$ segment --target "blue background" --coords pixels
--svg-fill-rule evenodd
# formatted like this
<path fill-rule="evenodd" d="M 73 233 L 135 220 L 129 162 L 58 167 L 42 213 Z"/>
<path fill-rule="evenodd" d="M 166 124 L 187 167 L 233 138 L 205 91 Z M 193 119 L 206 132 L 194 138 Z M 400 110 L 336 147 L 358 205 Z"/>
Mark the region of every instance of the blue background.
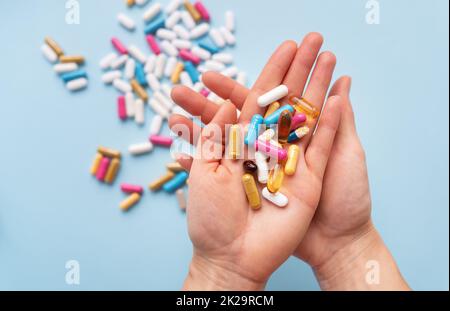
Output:
<path fill-rule="evenodd" d="M 169 158 L 167 150 L 156 150 L 150 155 L 135 160 L 125 155 L 118 181 L 114 187 L 103 186 L 89 176 L 89 168 L 97 146 L 101 144 L 126 151 L 128 144 L 146 140 L 149 127 L 139 128 L 132 122 L 120 123 L 116 116 L 116 91 L 101 84 L 98 62 L 111 49 L 109 39 L 115 34 L 128 43 L 136 43 L 147 51 L 140 22 L 136 34 L 129 34 L 116 24 L 116 13 L 128 10 L 121 0 L 81 0 L 81 25 L 65 25 L 65 0 L 42 0 L 38 1 L 0 1 L 1 70 L 0 81 L 1 106 L 0 137 L 0 290 L 179 290 L 186 274 L 192 251 L 186 228 L 185 216 L 178 208 L 174 196 L 146 193 L 142 202 L 127 214 L 121 213 L 117 206 L 124 197 L 117 185 L 124 181 L 145 185 L 163 173 Z M 350 74 L 354 77 L 353 96 L 359 131 L 368 156 L 375 222 L 410 285 L 417 290 L 449 290 L 449 235 L 448 226 L 449 188 L 448 1 L 381 0 L 381 25 L 368 25 L 365 21 L 365 0 L 336 1 L 332 0 L 224 1 L 204 0 L 218 26 L 223 23 L 223 12 L 231 7 L 237 14 L 238 44 L 234 52 L 237 65 L 248 72 L 252 82 L 275 47 L 285 39 L 300 39 L 310 31 L 321 31 L 326 39 L 325 48 L 334 51 L 338 58 L 337 75 Z M 88 58 L 89 88 L 81 93 L 69 94 L 39 50 L 46 34 L 55 38 L 67 52 L 84 54 Z M 314 290 L 319 288 L 309 267 L 293 257 L 274 274 L 267 287 L 273 290 Z M 71 259 L 79 260 L 81 268 L 81 285 L 72 287 L 65 283 L 65 262 Z M 143 9 L 134 8 L 128 13 L 140 21 Z M 152 113 L 148 110 L 147 125 Z"/>

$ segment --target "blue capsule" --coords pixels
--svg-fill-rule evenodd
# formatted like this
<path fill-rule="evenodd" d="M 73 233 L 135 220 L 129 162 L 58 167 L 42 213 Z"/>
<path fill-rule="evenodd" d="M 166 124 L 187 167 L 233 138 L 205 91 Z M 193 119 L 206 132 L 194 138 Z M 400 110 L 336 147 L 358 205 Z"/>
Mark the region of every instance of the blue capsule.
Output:
<path fill-rule="evenodd" d="M 166 183 L 162 187 L 165 192 L 172 193 L 174 192 L 183 186 L 186 182 L 188 178 L 188 173 L 184 171 L 179 173 L 176 176 Z"/>
<path fill-rule="evenodd" d="M 85 70 L 76 70 L 78 71 L 74 71 L 66 73 L 62 75 L 61 74 L 61 79 L 66 83 L 73 80 L 81 78 L 87 78 L 87 72 L 86 74 Z"/>
<path fill-rule="evenodd" d="M 165 27 L 165 20 L 164 18 L 160 18 L 155 21 L 147 25 L 144 31 L 145 31 L 145 34 L 155 34 L 157 31 L 158 30 Z"/>
<path fill-rule="evenodd" d="M 145 72 L 143 67 L 140 63 L 136 63 L 135 71 L 135 75 L 136 79 L 140 85 L 145 86 L 147 85 L 147 81 Z"/>
<path fill-rule="evenodd" d="M 245 144 L 249 146 L 253 146 L 259 135 L 259 131 L 260 127 L 264 120 L 264 119 L 261 115 L 257 114 L 252 117 L 250 125 L 249 125 L 247 134 L 245 138 Z"/>
<path fill-rule="evenodd" d="M 288 105 L 287 105 L 280 108 L 264 119 L 264 123 L 267 125 L 277 124 L 280 116 L 283 111 L 289 111 L 292 113 L 294 113 L 294 109 L 292 106 Z"/>
<path fill-rule="evenodd" d="M 219 52 L 219 48 L 218 48 L 212 43 L 208 41 L 204 40 L 198 43 L 199 47 L 200 47 L 208 51 L 212 54 L 215 54 Z"/>
<path fill-rule="evenodd" d="M 189 75 L 193 83 L 197 83 L 199 81 L 199 77 L 200 75 L 198 71 L 194 65 L 190 62 L 185 62 L 184 65 L 184 69 Z"/>

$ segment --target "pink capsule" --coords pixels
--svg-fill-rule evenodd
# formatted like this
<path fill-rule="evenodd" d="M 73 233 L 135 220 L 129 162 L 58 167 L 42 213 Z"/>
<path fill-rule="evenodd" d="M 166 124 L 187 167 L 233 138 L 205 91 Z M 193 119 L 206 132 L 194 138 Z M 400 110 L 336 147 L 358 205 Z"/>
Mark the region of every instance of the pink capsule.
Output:
<path fill-rule="evenodd" d="M 161 52 L 160 46 L 159 45 L 156 39 L 153 35 L 147 35 L 146 38 L 148 44 L 150 48 L 153 52 L 155 55 L 159 55 Z"/>
<path fill-rule="evenodd" d="M 118 115 L 121 120 L 125 120 L 127 119 L 126 104 L 125 97 L 123 96 L 119 96 L 118 99 Z"/>
<path fill-rule="evenodd" d="M 305 114 L 300 113 L 296 113 L 292 118 L 291 131 L 295 130 L 300 127 L 303 123 L 307 121 L 307 118 Z"/>
<path fill-rule="evenodd" d="M 169 147 L 172 145 L 173 141 L 173 140 L 171 137 L 158 135 L 152 135 L 150 138 L 150 142 L 154 144 L 155 145 L 157 145 L 165 147 Z"/>
<path fill-rule="evenodd" d="M 120 40 L 114 37 L 111 40 L 111 42 L 114 47 L 117 51 L 119 53 L 123 55 L 126 54 L 128 54 L 128 51 L 126 47 L 122 44 Z"/>
<path fill-rule="evenodd" d="M 96 177 L 99 181 L 104 181 L 109 167 L 111 161 L 109 158 L 105 157 L 103 157 L 101 161 L 97 172 Z"/>
<path fill-rule="evenodd" d="M 121 190 L 126 193 L 137 193 L 142 194 L 143 192 L 143 188 L 141 186 L 129 184 L 124 183 L 122 184 L 121 185 Z"/>
<path fill-rule="evenodd" d="M 287 157 L 287 151 L 273 144 L 269 141 L 256 140 L 255 146 L 256 150 L 261 152 L 269 156 L 270 157 L 275 158 L 282 161 L 286 159 Z"/>
<path fill-rule="evenodd" d="M 179 53 L 180 58 L 181 58 L 184 60 L 189 61 L 196 65 L 198 65 L 201 63 L 201 59 L 189 51 L 185 49 L 181 49 Z"/>
<path fill-rule="evenodd" d="M 209 13 L 205 6 L 204 6 L 202 2 L 198 1 L 194 4 L 194 6 L 200 14 L 203 20 L 209 22 L 211 18 Z"/>
<path fill-rule="evenodd" d="M 210 93 L 211 92 L 206 89 L 202 89 L 200 92 L 200 94 L 204 96 L 204 97 L 208 97 Z"/>

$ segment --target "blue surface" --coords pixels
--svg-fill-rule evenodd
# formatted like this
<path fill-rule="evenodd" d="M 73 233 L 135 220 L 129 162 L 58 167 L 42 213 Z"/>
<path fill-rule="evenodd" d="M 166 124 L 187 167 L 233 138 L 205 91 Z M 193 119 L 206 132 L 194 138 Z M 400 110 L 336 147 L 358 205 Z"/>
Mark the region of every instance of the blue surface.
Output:
<path fill-rule="evenodd" d="M 101 84 L 98 60 L 111 50 L 109 40 L 112 34 L 146 49 L 141 23 L 135 34 L 129 34 L 118 25 L 115 18 L 118 11 L 127 11 L 122 0 L 81 0 L 81 25 L 65 25 L 65 1 L 40 0 L 36 1 L 0 1 L 1 67 L 0 86 L 2 119 L 0 123 L 0 273 L 0 289 L 43 290 L 174 290 L 179 289 L 186 274 L 191 254 L 191 246 L 186 231 L 185 215 L 179 211 L 174 197 L 164 193 L 154 195 L 146 192 L 141 203 L 127 214 L 121 213 L 117 204 L 125 197 L 118 188 L 101 185 L 89 176 L 88 171 L 97 146 L 101 144 L 125 151 L 129 144 L 146 140 L 148 129 L 121 123 L 116 116 L 116 91 Z M 247 71 L 253 80 L 276 45 L 286 39 L 301 39 L 308 31 L 321 31 L 326 38 L 325 48 L 335 51 L 338 58 L 337 75 L 348 74 L 354 76 L 353 99 L 360 133 L 368 155 L 375 221 L 407 280 L 415 290 L 449 290 L 449 233 L 448 228 L 449 188 L 448 1 L 402 0 L 381 2 L 381 25 L 365 24 L 366 0 L 263 1 L 250 0 L 204 1 L 214 20 L 223 23 L 223 11 L 232 7 L 237 13 L 238 43 L 234 53 L 237 65 Z M 54 37 L 67 52 L 84 54 L 88 58 L 89 89 L 70 95 L 38 50 L 46 34 Z M 150 155 L 135 159 L 125 156 L 119 180 L 144 185 L 163 173 L 168 157 L 168 150 L 158 149 Z M 296 259 L 291 259 L 276 272 L 270 281 L 268 290 L 313 290 L 318 288 L 310 269 Z M 65 262 L 71 259 L 79 260 L 81 276 L 79 287 L 65 284 Z M 132 9 L 129 14 L 140 20 L 143 10 Z"/>

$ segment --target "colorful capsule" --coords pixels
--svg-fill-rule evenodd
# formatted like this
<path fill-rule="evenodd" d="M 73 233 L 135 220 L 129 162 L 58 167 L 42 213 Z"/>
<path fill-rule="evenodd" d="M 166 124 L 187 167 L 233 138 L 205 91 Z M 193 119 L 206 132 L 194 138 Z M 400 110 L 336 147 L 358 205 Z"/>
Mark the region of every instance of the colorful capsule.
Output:
<path fill-rule="evenodd" d="M 261 202 L 257 186 L 254 178 L 253 175 L 249 174 L 244 174 L 242 178 L 242 180 L 245 192 L 249 203 L 251 208 L 256 210 L 260 208 L 261 206 Z"/>
<path fill-rule="evenodd" d="M 285 85 L 281 85 L 277 87 L 260 96 L 257 100 L 258 105 L 261 107 L 266 107 L 274 102 L 275 102 L 288 95 L 289 90 L 287 86 Z"/>
<path fill-rule="evenodd" d="M 91 166 L 90 173 L 95 176 L 99 168 L 102 158 L 103 158 L 102 154 L 98 153 L 97 153 L 93 161 Z"/>
<path fill-rule="evenodd" d="M 137 81 L 140 85 L 145 87 L 148 84 L 145 71 L 143 65 L 139 63 L 136 63 L 135 70 L 135 77 Z"/>
<path fill-rule="evenodd" d="M 120 207 L 122 211 L 128 211 L 131 207 L 135 205 L 140 201 L 141 197 L 142 196 L 138 193 L 134 193 L 130 195 L 130 196 L 120 203 Z"/>
<path fill-rule="evenodd" d="M 262 116 L 258 114 L 257 114 L 252 117 L 250 125 L 249 125 L 247 134 L 245 138 L 245 144 L 249 146 L 253 146 L 259 135 L 259 133 L 260 127 L 264 120 Z"/>
<path fill-rule="evenodd" d="M 146 40 L 150 48 L 153 52 L 155 55 L 159 55 L 161 52 L 161 51 L 160 47 L 158 43 L 153 35 L 147 35 L 146 38 Z"/>
<path fill-rule="evenodd" d="M 193 64 L 198 65 L 200 64 L 201 60 L 201 58 L 195 55 L 190 51 L 185 49 L 181 49 L 179 53 L 180 58 L 186 61 L 192 62 Z"/>
<path fill-rule="evenodd" d="M 115 158 L 121 158 L 121 154 L 119 151 L 112 149 L 100 146 L 97 150 L 98 152 L 99 153 L 106 157 Z"/>
<path fill-rule="evenodd" d="M 153 150 L 153 144 L 150 142 L 143 142 L 145 143 L 141 143 L 130 145 L 128 149 L 129 153 L 134 156 L 138 156 L 143 155 L 149 153 Z"/>
<path fill-rule="evenodd" d="M 265 141 L 257 140 L 255 144 L 256 148 L 256 151 L 259 151 L 268 156 L 276 159 L 279 161 L 284 161 L 287 157 L 287 151 L 280 147 L 274 144 L 269 141 Z"/>
<path fill-rule="evenodd" d="M 60 62 L 63 63 L 73 63 L 82 64 L 85 62 L 85 58 L 84 57 L 79 55 L 75 55 L 71 56 L 61 55 L 59 58 Z"/>
<path fill-rule="evenodd" d="M 210 15 L 208 11 L 201 1 L 197 1 L 194 5 L 194 6 L 201 16 L 202 19 L 208 22 L 211 20 Z"/>
<path fill-rule="evenodd" d="M 142 187 L 138 185 L 135 185 L 124 183 L 120 186 L 122 192 L 129 193 L 137 193 L 141 194 L 143 193 L 143 189 Z"/>
<path fill-rule="evenodd" d="M 45 43 L 53 50 L 58 57 L 59 57 L 65 54 L 64 53 L 62 49 L 56 41 L 49 37 L 46 37 L 45 39 Z"/>
<path fill-rule="evenodd" d="M 118 115 L 119 117 L 122 121 L 127 119 L 127 115 L 125 97 L 123 96 L 119 96 L 117 102 L 117 107 Z"/>
<path fill-rule="evenodd" d="M 161 189 L 162 186 L 173 178 L 175 177 L 175 173 L 171 171 L 167 171 L 167 173 L 166 174 L 150 184 L 148 188 L 152 191 L 156 191 L 160 189 Z"/>
<path fill-rule="evenodd" d="M 171 82 L 174 84 L 178 84 L 180 80 L 180 76 L 184 69 L 184 64 L 180 62 L 176 65 L 171 77 Z"/>
<path fill-rule="evenodd" d="M 195 66 L 190 62 L 185 62 L 184 66 L 185 70 L 189 75 L 193 83 L 195 83 L 199 82 L 199 79 L 200 75 Z"/>
<path fill-rule="evenodd" d="M 165 20 L 164 18 L 160 18 L 156 20 L 147 25 L 144 30 L 145 34 L 155 34 L 157 30 L 158 30 L 165 27 Z"/>
<path fill-rule="evenodd" d="M 310 129 L 306 126 L 299 128 L 296 130 L 290 133 L 288 140 L 289 143 L 292 143 L 297 141 L 306 136 L 310 131 Z"/>
<path fill-rule="evenodd" d="M 189 1 L 185 0 L 184 3 L 185 8 L 189 13 L 194 20 L 195 22 L 199 22 L 202 18 L 201 14 L 199 12 Z"/>
<path fill-rule="evenodd" d="M 199 47 L 206 50 L 212 54 L 218 53 L 219 52 L 219 48 L 217 47 L 212 43 L 205 40 L 206 41 L 199 42 Z"/>
<path fill-rule="evenodd" d="M 149 98 L 147 93 L 143 87 L 141 85 L 136 79 L 132 79 L 134 80 L 131 80 L 131 86 L 134 92 L 144 101 L 148 101 L 148 97 Z"/>
<path fill-rule="evenodd" d="M 268 129 L 262 133 L 258 138 L 258 140 L 266 141 L 270 141 L 271 140 L 275 137 L 276 133 L 275 133 L 274 129 Z"/>
<path fill-rule="evenodd" d="M 279 192 L 275 193 L 271 193 L 268 189 L 267 186 L 266 188 L 264 188 L 262 192 L 262 196 L 268 201 L 279 207 L 284 207 L 288 205 L 288 198 L 283 194 Z"/>
<path fill-rule="evenodd" d="M 277 163 L 274 168 L 270 171 L 268 179 L 267 186 L 268 190 L 272 193 L 274 193 L 278 192 L 281 188 L 283 183 L 284 177 L 284 172 L 283 165 L 279 163 Z"/>
<path fill-rule="evenodd" d="M 255 155 L 255 160 L 257 165 L 258 171 L 258 179 L 259 183 L 263 184 L 267 184 L 269 170 L 268 168 L 267 157 L 263 154 L 260 152 L 256 152 Z"/>
<path fill-rule="evenodd" d="M 171 137 L 158 135 L 151 135 L 150 138 L 150 142 L 155 145 L 166 147 L 170 147 L 172 145 L 173 141 L 173 140 Z"/>
<path fill-rule="evenodd" d="M 188 173 L 185 171 L 181 172 L 180 172 L 174 176 L 171 180 L 164 184 L 162 188 L 165 192 L 172 193 L 184 186 L 188 178 Z"/>
<path fill-rule="evenodd" d="M 270 104 L 270 105 L 267 109 L 264 117 L 267 118 L 269 116 L 281 107 L 281 104 L 277 101 Z"/>
<path fill-rule="evenodd" d="M 239 125 L 234 125 L 230 127 L 229 140 L 229 146 L 228 144 L 229 150 L 229 156 L 230 158 L 235 160 L 239 158 L 241 154 L 240 150 L 241 140 L 241 129 Z"/>
<path fill-rule="evenodd" d="M 127 49 L 118 38 L 113 37 L 111 40 L 111 43 L 116 50 L 119 54 L 124 55 L 128 54 L 128 50 Z"/>
<path fill-rule="evenodd" d="M 304 113 L 310 117 L 314 119 L 318 118 L 320 114 L 320 112 L 314 105 L 304 98 L 300 98 L 300 99 L 294 96 L 291 96 L 289 100 L 296 110 L 301 113 Z"/>
<path fill-rule="evenodd" d="M 181 165 L 181 164 L 177 162 L 172 162 L 174 163 L 170 163 L 166 165 L 166 168 L 171 171 L 175 173 L 182 172 L 180 171 L 185 171 L 185 170 Z"/>
<path fill-rule="evenodd" d="M 103 157 L 101 161 L 98 169 L 96 174 L 96 178 L 100 181 L 104 181 L 109 167 L 111 161 L 109 158 L 105 157 Z"/>
<path fill-rule="evenodd" d="M 283 111 L 288 111 L 292 113 L 295 111 L 293 107 L 289 105 L 285 105 L 287 106 L 283 106 L 278 109 L 270 115 L 268 116 L 264 119 L 264 123 L 267 125 L 277 124 L 280 116 Z"/>
<path fill-rule="evenodd" d="M 112 184 L 115 180 L 118 172 L 120 168 L 120 160 L 117 158 L 113 158 L 110 164 L 107 172 L 105 178 L 105 182 L 109 184 Z"/>
<path fill-rule="evenodd" d="M 292 114 L 290 111 L 284 110 L 280 115 L 278 122 L 278 139 L 279 143 L 283 144 L 287 143 L 291 128 L 292 120 Z"/>
<path fill-rule="evenodd" d="M 288 157 L 285 166 L 284 171 L 286 175 L 291 176 L 295 174 L 297 167 L 299 159 L 300 152 L 300 148 L 296 145 L 291 145 L 288 149 Z"/>
<path fill-rule="evenodd" d="M 253 174 L 258 171 L 258 166 L 255 164 L 256 163 L 250 160 L 246 160 L 248 161 L 244 161 L 243 166 L 245 172 L 251 174 Z"/>
<path fill-rule="evenodd" d="M 301 125 L 307 121 L 307 118 L 305 114 L 301 113 L 297 113 L 292 117 L 291 131 L 298 129 Z"/>

